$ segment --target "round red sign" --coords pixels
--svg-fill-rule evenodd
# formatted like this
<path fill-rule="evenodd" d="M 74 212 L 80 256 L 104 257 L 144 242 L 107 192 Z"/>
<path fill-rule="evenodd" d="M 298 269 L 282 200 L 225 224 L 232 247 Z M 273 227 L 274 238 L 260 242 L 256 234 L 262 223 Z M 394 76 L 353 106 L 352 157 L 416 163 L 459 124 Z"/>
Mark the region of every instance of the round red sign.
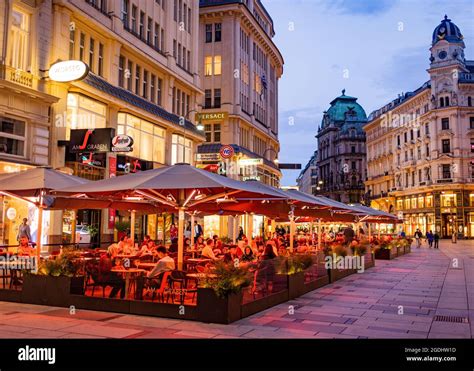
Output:
<path fill-rule="evenodd" d="M 221 147 L 220 152 L 220 156 L 225 159 L 228 159 L 234 156 L 234 150 L 232 146 L 228 145 L 225 145 Z"/>

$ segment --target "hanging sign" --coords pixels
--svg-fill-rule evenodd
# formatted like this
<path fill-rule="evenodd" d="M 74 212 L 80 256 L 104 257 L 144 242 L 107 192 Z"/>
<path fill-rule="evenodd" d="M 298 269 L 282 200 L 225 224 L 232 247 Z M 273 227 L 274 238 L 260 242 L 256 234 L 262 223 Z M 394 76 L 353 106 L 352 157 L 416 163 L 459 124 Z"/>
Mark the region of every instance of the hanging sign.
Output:
<path fill-rule="evenodd" d="M 89 71 L 88 65 L 81 61 L 77 60 L 69 60 L 55 63 L 50 67 L 49 72 L 49 79 L 53 81 L 60 82 L 70 82 L 84 79 L 88 75 Z"/>
<path fill-rule="evenodd" d="M 229 145 L 223 145 L 220 150 L 219 155 L 220 153 L 221 158 L 225 159 L 229 159 L 233 157 L 235 152 L 233 147 Z"/>

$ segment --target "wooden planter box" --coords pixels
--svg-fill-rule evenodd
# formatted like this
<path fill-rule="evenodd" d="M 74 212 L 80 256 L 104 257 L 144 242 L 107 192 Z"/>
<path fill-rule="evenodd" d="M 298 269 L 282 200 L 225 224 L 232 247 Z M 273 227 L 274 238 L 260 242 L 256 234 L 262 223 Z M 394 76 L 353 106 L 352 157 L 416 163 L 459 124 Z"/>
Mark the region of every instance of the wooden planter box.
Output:
<path fill-rule="evenodd" d="M 332 283 L 357 272 L 357 270 L 355 269 L 328 269 L 329 280 L 331 284 Z"/>
<path fill-rule="evenodd" d="M 82 294 L 84 293 L 84 277 L 73 277 L 57 276 L 59 277 L 40 275 L 27 274 L 24 276 L 23 287 L 21 297 L 21 301 L 25 303 L 56 306 L 60 306 L 65 307 L 70 305 L 70 292 Z"/>
<path fill-rule="evenodd" d="M 289 300 L 294 299 L 304 294 L 305 292 L 304 276 L 304 272 L 302 271 L 303 272 L 298 272 L 294 274 L 288 275 L 287 276 L 288 288 L 288 292 Z"/>
<path fill-rule="evenodd" d="M 400 256 L 405 254 L 405 251 L 403 246 L 397 245 L 397 256 Z"/>
<path fill-rule="evenodd" d="M 329 280 L 329 275 L 326 275 L 318 277 L 314 280 L 309 281 L 311 282 L 304 283 L 304 294 L 317 289 L 326 285 L 330 283 Z"/>
<path fill-rule="evenodd" d="M 375 250 L 374 257 L 375 255 L 375 259 L 388 260 L 392 259 L 396 256 L 396 253 L 395 256 L 391 252 L 391 250 L 387 249 L 377 249 L 379 250 Z"/>
<path fill-rule="evenodd" d="M 232 294 L 225 298 L 218 298 L 213 289 L 207 288 L 198 288 L 197 297 L 197 319 L 202 322 L 228 324 L 241 319 L 241 309 L 243 293 L 236 294 Z"/>
<path fill-rule="evenodd" d="M 411 245 L 405 245 L 404 249 L 404 253 L 406 254 L 411 253 Z"/>

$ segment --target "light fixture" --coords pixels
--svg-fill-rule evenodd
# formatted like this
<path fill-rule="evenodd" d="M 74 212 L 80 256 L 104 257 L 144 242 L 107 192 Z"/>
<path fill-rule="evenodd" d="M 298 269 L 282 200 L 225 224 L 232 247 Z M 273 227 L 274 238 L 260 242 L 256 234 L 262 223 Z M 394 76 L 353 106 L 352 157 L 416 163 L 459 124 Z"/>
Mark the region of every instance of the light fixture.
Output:
<path fill-rule="evenodd" d="M 143 198 L 138 196 L 127 196 L 123 198 L 127 201 L 139 201 L 143 200 Z"/>
<path fill-rule="evenodd" d="M 204 126 L 203 124 L 199 122 L 196 127 L 198 129 L 196 130 L 202 131 L 204 130 Z"/>
<path fill-rule="evenodd" d="M 222 198 L 220 198 L 216 199 L 216 202 L 219 203 L 237 203 L 238 201 L 234 198 L 230 198 L 226 195 Z"/>
<path fill-rule="evenodd" d="M 206 196 L 205 194 L 199 193 L 201 194 L 197 194 L 194 198 L 195 201 L 196 199 L 196 201 L 204 199 Z"/>
<path fill-rule="evenodd" d="M 272 161 L 277 165 L 279 164 L 279 162 L 278 158 L 276 158 Z"/>

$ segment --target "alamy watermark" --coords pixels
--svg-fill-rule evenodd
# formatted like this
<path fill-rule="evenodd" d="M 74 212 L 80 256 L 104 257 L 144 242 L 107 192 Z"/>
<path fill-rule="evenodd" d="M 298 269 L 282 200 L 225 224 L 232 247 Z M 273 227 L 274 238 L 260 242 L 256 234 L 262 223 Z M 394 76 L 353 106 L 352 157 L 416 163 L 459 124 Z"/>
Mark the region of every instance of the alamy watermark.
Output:
<path fill-rule="evenodd" d="M 325 269 L 356 269 L 358 273 L 363 273 L 365 270 L 364 262 L 366 257 L 362 256 L 345 256 L 345 257 L 334 255 L 329 255 L 325 257 Z"/>
<path fill-rule="evenodd" d="M 38 269 L 38 261 L 36 256 L 19 256 L 7 254 L 4 256 L 0 256 L 0 269 L 15 270 L 28 270 L 33 273 L 37 273 Z"/>

